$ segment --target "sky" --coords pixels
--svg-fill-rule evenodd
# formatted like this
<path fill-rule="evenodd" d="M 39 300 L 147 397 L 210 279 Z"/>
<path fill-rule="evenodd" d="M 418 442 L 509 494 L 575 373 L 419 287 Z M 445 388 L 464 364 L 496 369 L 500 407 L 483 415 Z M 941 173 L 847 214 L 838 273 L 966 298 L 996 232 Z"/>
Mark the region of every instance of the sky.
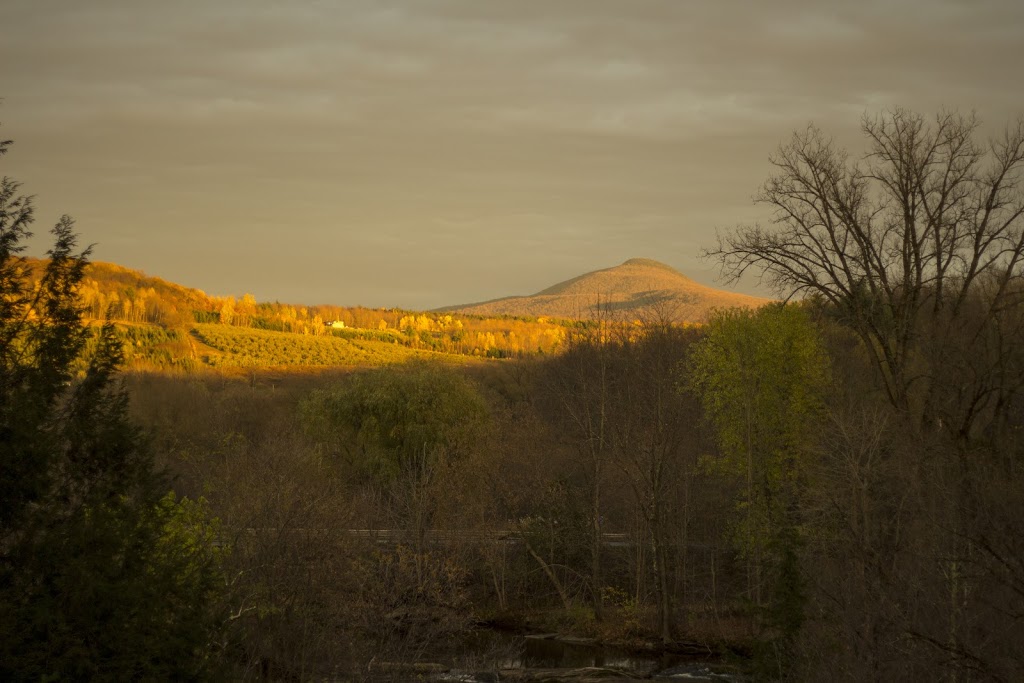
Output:
<path fill-rule="evenodd" d="M 16 141 L 0 167 L 37 198 L 37 225 L 30 252 L 42 256 L 47 228 L 64 212 L 75 217 L 83 242 L 96 244 L 93 259 L 118 263 L 217 295 L 252 293 L 260 300 L 423 309 L 537 291 L 565 279 L 635 257 L 655 258 L 706 284 L 716 284 L 716 265 L 699 257 L 720 230 L 769 218 L 751 199 L 770 172 L 769 153 L 811 121 L 857 152 L 861 117 L 901 105 L 931 116 L 943 107 L 976 112 L 993 133 L 1024 112 L 1024 3 L 1017 0 L 808 2 L 708 0 L 281 0 L 3 0 L 0 14 L 0 136 Z M 737 291 L 768 294 L 753 280 L 739 284 Z"/>

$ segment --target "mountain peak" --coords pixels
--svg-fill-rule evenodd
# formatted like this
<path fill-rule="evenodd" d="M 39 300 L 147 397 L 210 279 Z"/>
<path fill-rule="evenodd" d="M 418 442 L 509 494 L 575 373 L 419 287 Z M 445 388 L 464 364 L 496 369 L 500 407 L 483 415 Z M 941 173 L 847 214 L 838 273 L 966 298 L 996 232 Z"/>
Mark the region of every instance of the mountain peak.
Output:
<path fill-rule="evenodd" d="M 653 259 L 645 258 L 630 258 L 622 263 L 621 266 L 634 266 L 656 268 L 677 272 L 675 269 L 668 265 Z"/>
<path fill-rule="evenodd" d="M 703 322 L 713 308 L 739 307 L 752 308 L 765 304 L 769 300 L 724 291 L 698 284 L 670 266 L 649 258 L 631 258 L 619 265 L 590 272 L 553 285 L 531 296 L 515 296 L 467 305 L 447 307 L 441 310 L 488 315 L 542 316 L 584 319 L 614 317 L 631 320 L 636 319 L 666 318 L 681 322 Z"/>

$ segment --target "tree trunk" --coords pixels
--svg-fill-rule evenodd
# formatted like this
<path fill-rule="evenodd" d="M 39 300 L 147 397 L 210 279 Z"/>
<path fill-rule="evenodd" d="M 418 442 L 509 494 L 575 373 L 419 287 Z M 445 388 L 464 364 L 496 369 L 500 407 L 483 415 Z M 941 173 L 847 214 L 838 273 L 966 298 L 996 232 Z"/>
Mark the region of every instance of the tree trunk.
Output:
<path fill-rule="evenodd" d="M 564 588 L 549 564 L 538 554 L 526 535 L 521 533 L 520 535 L 529 554 L 538 564 L 549 579 L 559 595 L 563 608 L 567 611 L 571 610 L 572 604 Z"/>

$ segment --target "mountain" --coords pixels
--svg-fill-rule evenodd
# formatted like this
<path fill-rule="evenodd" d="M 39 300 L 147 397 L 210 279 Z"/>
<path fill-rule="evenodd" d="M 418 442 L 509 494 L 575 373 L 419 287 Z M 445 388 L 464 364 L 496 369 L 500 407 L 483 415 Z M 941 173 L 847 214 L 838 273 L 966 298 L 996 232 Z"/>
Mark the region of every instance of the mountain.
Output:
<path fill-rule="evenodd" d="M 651 259 L 633 258 L 620 265 L 587 273 L 552 286 L 530 296 L 513 296 L 483 302 L 445 307 L 437 310 L 488 316 L 500 315 L 589 319 L 604 317 L 628 320 L 667 319 L 677 322 L 704 322 L 712 309 L 736 307 L 754 308 L 769 303 L 769 299 L 729 292 L 699 284 L 667 265 Z"/>

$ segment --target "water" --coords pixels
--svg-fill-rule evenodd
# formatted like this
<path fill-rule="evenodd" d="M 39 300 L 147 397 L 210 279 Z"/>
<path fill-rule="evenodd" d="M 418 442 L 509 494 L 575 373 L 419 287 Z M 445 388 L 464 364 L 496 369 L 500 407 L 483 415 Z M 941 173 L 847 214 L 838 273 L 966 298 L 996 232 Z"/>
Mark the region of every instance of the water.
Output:
<path fill-rule="evenodd" d="M 587 668 L 595 668 L 624 671 L 635 676 L 648 677 L 658 680 L 676 680 L 721 682 L 742 680 L 735 672 L 717 663 L 702 661 L 676 654 L 640 654 L 612 646 L 601 645 L 581 639 L 561 638 L 554 636 L 527 637 L 492 631 L 480 631 L 471 634 L 463 652 L 452 671 L 434 679 L 448 681 L 488 681 L 501 680 L 497 672 L 513 670 L 523 673 L 532 671 L 545 672 L 544 680 L 559 680 L 557 676 L 548 677 L 557 670 L 577 670 Z M 475 674 L 469 671 L 487 671 L 491 673 Z"/>
<path fill-rule="evenodd" d="M 507 660 L 508 668 L 567 668 L 600 667 L 619 668 L 632 671 L 646 671 L 668 667 L 679 662 L 679 657 L 666 656 L 642 656 L 615 647 L 583 642 L 574 642 L 552 638 L 526 638 L 516 637 L 521 651 L 517 657 Z"/>

